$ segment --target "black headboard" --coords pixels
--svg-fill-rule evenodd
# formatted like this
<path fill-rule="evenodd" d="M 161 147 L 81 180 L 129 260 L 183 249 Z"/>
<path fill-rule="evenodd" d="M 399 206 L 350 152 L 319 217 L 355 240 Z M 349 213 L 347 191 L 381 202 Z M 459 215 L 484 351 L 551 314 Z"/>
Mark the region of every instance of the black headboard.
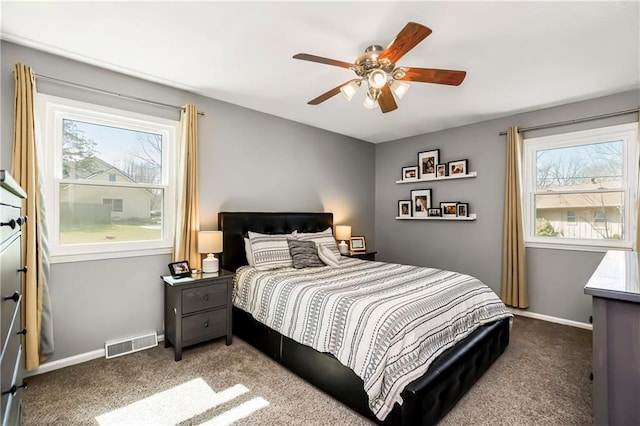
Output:
<path fill-rule="evenodd" d="M 289 233 L 295 230 L 299 232 L 319 232 L 333 226 L 333 213 L 300 213 L 296 212 L 286 213 L 260 212 L 219 212 L 218 217 L 218 229 L 223 232 L 223 252 L 220 258 L 220 264 L 222 269 L 234 271 L 239 267 L 247 264 L 243 238 L 247 236 L 248 231 L 270 234 L 278 234 Z"/>

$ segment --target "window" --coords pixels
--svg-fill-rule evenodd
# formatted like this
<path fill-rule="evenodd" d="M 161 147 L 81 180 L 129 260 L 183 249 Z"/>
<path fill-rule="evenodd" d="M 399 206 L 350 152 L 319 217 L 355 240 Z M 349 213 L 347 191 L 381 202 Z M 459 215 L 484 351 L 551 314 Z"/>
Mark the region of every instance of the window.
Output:
<path fill-rule="evenodd" d="M 103 204 L 104 205 L 108 207 L 109 211 L 114 212 L 122 212 L 123 210 L 123 200 L 121 199 L 115 199 L 103 198 L 102 202 Z"/>
<path fill-rule="evenodd" d="M 523 184 L 525 240 L 527 247 L 538 247 L 601 250 L 612 248 L 631 248 L 635 217 L 636 192 L 638 177 L 638 140 L 637 123 L 524 140 Z"/>
<path fill-rule="evenodd" d="M 594 214 L 594 220 L 593 218 L 594 223 L 599 224 L 597 223 L 602 224 L 607 223 L 608 219 L 606 210 L 597 210 L 593 212 Z"/>
<path fill-rule="evenodd" d="M 39 94 L 38 103 L 43 125 L 43 170 L 47 177 L 45 185 L 46 206 L 52 262 L 131 256 L 170 252 L 172 245 L 174 212 L 175 150 L 178 122 Z"/>

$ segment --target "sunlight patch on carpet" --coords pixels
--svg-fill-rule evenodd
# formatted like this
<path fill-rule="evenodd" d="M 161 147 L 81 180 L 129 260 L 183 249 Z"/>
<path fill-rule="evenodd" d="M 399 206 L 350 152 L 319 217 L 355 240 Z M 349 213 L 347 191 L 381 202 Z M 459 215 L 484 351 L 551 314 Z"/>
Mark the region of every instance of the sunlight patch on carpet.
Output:
<path fill-rule="evenodd" d="M 244 385 L 238 384 L 217 393 L 212 390 L 203 379 L 198 378 L 131 404 L 96 417 L 96 419 L 101 426 L 118 425 L 174 425 L 189 419 L 250 391 Z"/>
<path fill-rule="evenodd" d="M 224 426 L 232 424 L 236 421 L 247 417 L 259 410 L 268 406 L 269 402 L 260 397 L 256 397 L 233 408 L 228 410 L 221 414 L 206 422 L 201 424 L 200 426 Z"/>

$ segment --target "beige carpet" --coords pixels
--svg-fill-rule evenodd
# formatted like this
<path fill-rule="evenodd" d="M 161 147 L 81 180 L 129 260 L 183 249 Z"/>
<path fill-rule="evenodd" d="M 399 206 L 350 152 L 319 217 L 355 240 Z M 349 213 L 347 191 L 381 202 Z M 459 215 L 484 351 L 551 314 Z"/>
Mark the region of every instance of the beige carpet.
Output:
<path fill-rule="evenodd" d="M 185 414 L 179 424 L 186 425 L 217 421 L 221 424 L 233 420 L 234 408 L 260 397 L 270 403 L 234 423 L 240 425 L 366 425 L 370 422 L 284 369 L 241 340 L 234 338 L 234 344 L 228 347 L 220 340 L 186 349 L 181 362 L 174 362 L 172 349 L 160 347 L 110 360 L 100 359 L 29 378 L 29 386 L 24 395 L 24 425 L 77 425 L 98 424 L 96 417 L 104 418 L 114 410 L 137 403 L 134 409 L 148 404 L 144 399 L 164 392 L 166 409 L 171 415 L 180 417 L 181 407 L 196 407 L 195 397 L 183 389 L 190 383 L 199 383 L 221 396 L 236 385 L 243 385 L 248 391 L 226 402 L 195 415 Z M 520 317 L 515 317 L 510 346 L 485 375 L 443 420 L 441 425 L 591 425 L 591 383 L 588 378 L 591 368 L 591 331 Z M 169 390 L 181 386 L 173 394 Z M 151 411 L 162 411 L 152 406 Z"/>

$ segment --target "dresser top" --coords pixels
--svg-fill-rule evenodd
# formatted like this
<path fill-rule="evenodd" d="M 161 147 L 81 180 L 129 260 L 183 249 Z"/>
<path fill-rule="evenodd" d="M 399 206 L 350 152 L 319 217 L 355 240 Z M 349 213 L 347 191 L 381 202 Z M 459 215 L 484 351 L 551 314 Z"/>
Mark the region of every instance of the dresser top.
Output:
<path fill-rule="evenodd" d="M 26 194 L 27 195 L 17 182 L 13 178 L 9 173 L 4 170 L 0 170 L 0 186 L 5 189 L 11 192 L 21 198 L 26 198 Z"/>
<path fill-rule="evenodd" d="M 604 298 L 622 300 L 631 302 L 640 303 L 640 292 L 639 269 L 640 261 L 638 252 L 610 250 L 606 254 L 586 285 L 584 289 L 585 294 Z"/>

